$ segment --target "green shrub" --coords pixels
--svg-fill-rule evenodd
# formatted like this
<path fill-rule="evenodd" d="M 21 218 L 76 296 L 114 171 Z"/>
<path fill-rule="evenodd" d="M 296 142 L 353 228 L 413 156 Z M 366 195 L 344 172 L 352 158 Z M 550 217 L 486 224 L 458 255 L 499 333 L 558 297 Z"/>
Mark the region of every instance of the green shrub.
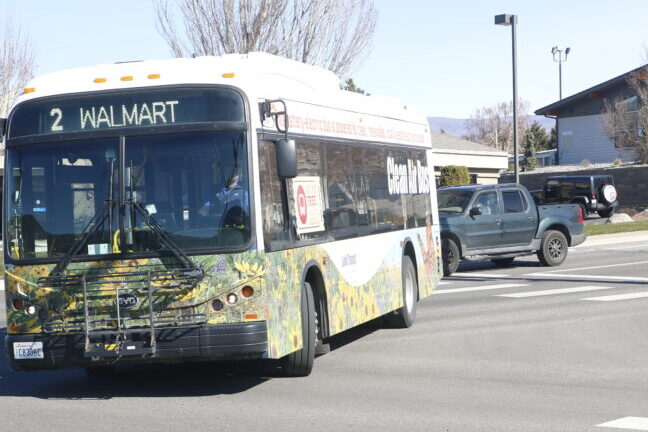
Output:
<path fill-rule="evenodd" d="M 440 167 L 440 186 L 447 186 L 466 185 L 471 183 L 471 179 L 470 174 L 467 167 L 465 166 L 448 165 Z"/>

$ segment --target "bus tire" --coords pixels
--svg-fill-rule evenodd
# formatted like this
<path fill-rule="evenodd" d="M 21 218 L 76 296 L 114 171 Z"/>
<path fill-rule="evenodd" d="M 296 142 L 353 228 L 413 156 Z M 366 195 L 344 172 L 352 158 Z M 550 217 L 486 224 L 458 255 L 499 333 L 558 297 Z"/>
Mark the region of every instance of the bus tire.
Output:
<path fill-rule="evenodd" d="M 418 294 L 418 288 L 416 272 L 410 256 L 403 256 L 402 261 L 402 280 L 403 302 L 403 306 L 387 316 L 387 326 L 390 328 L 408 328 L 412 326 L 416 318 L 416 314 Z"/>
<path fill-rule="evenodd" d="M 547 230 L 542 237 L 540 250 L 538 250 L 537 255 L 539 260 L 543 266 L 558 266 L 562 264 L 567 257 L 568 249 L 568 243 L 566 237 L 562 232 L 554 230 Z"/>
<path fill-rule="evenodd" d="M 449 238 L 442 239 L 442 250 L 443 268 L 443 272 L 444 276 L 449 276 L 453 274 L 457 269 L 459 265 L 460 258 L 460 254 L 459 249 L 457 245 L 453 240 Z"/>
<path fill-rule="evenodd" d="M 302 287 L 301 300 L 302 344 L 302 348 L 294 352 L 287 355 L 281 359 L 281 375 L 291 377 L 302 377 L 307 376 L 311 373 L 314 362 L 315 355 L 316 333 L 315 310 L 313 292 L 310 283 L 304 282 Z"/>

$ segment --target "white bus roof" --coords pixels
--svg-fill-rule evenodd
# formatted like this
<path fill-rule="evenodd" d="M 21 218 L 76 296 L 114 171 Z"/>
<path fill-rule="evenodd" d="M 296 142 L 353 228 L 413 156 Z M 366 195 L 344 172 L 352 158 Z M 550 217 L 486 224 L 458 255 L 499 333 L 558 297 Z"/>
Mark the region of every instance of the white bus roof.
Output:
<path fill-rule="evenodd" d="M 16 104 L 31 99 L 49 96 L 83 92 L 137 88 L 152 86 L 188 84 L 221 84 L 234 86 L 241 89 L 248 97 L 251 103 L 259 99 L 282 99 L 293 102 L 295 108 L 305 104 L 322 109 L 334 109 L 373 117 L 368 123 L 379 124 L 377 117 L 388 118 L 395 124 L 415 126 L 419 144 L 429 145 L 429 132 L 426 117 L 422 111 L 414 107 L 405 105 L 397 99 L 374 95 L 368 96 L 340 89 L 340 79 L 328 70 L 266 53 L 255 52 L 247 54 L 231 54 L 219 56 L 126 62 L 71 69 L 47 74 L 32 79 L 25 88 L 29 91 L 16 98 Z M 411 140 L 396 139 L 395 142 L 407 142 Z"/>

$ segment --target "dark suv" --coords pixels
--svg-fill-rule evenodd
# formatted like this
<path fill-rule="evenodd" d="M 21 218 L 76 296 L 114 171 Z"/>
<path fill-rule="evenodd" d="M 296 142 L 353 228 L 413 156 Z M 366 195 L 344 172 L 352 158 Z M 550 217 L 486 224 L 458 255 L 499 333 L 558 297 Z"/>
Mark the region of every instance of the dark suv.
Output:
<path fill-rule="evenodd" d="M 597 212 L 600 217 L 608 218 L 615 212 L 619 205 L 617 198 L 617 192 L 614 186 L 614 178 L 610 175 L 592 175 L 590 176 L 559 176 L 547 178 L 541 197 L 542 202 L 546 204 L 557 204 L 566 203 L 579 204 L 584 214 Z"/>

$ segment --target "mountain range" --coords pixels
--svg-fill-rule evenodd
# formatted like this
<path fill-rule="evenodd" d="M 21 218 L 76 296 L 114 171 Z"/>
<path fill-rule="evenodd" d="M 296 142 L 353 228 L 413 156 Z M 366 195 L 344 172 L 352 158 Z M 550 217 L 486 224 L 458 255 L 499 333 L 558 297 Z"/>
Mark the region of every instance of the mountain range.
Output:
<path fill-rule="evenodd" d="M 446 133 L 453 136 L 461 137 L 467 134 L 466 121 L 469 119 L 463 119 L 444 117 L 428 117 L 428 122 L 431 130 L 438 132 L 442 130 Z M 555 120 L 547 117 L 535 115 L 530 115 L 529 125 L 537 121 L 549 134 L 551 128 L 555 126 Z"/>

